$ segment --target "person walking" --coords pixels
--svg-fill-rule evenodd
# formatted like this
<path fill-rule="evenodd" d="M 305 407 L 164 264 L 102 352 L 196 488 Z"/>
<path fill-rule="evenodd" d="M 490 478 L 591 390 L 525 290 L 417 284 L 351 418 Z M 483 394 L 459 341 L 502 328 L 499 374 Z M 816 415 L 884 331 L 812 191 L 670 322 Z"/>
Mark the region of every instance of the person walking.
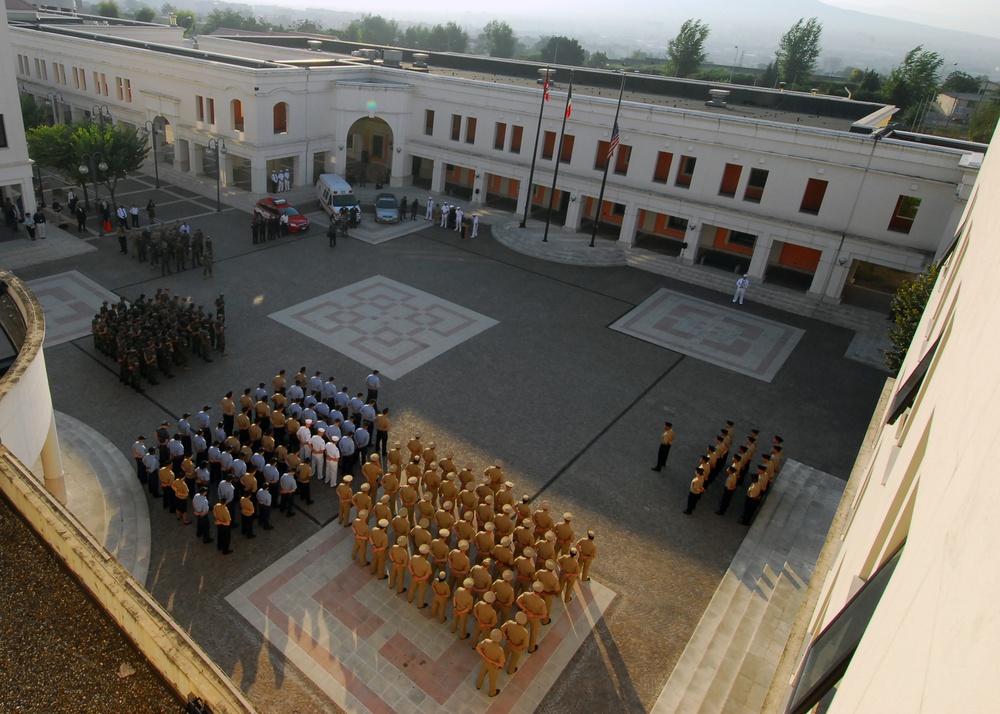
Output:
<path fill-rule="evenodd" d="M 750 284 L 748 278 L 748 274 L 744 273 L 741 278 L 738 279 L 736 285 L 736 291 L 732 300 L 733 303 L 739 302 L 740 305 L 743 305 L 745 293 Z"/>

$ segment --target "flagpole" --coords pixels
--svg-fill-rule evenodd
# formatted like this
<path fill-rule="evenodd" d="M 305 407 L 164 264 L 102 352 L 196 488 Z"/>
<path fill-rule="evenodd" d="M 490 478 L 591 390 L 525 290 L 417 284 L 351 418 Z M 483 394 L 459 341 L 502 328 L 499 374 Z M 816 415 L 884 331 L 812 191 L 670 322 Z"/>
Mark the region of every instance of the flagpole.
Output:
<path fill-rule="evenodd" d="M 562 122 L 557 150 L 554 157 L 555 164 L 547 214 L 543 238 L 543 242 L 547 242 L 547 238 L 550 224 L 554 200 L 555 189 L 556 185 L 563 146 L 566 123 L 570 112 L 572 96 L 572 91 L 574 72 L 571 70 L 565 110 Z"/>
<path fill-rule="evenodd" d="M 609 166 L 616 147 L 611 147 L 606 158 L 594 221 L 589 247 L 595 247 L 595 242 L 596 234 L 598 229 L 608 173 Z M 617 127 L 627 74 L 623 70 L 620 90 L 613 127 L 613 133 Z"/>
<path fill-rule="evenodd" d="M 544 108 L 547 99 L 548 87 L 548 81 L 551 70 L 551 65 L 546 67 L 537 125 L 531 164 L 528 181 L 528 186 L 526 200 L 522 219 L 519 225 L 520 228 L 525 228 L 532 197 L 532 185 L 535 169 L 538 145 Z"/>

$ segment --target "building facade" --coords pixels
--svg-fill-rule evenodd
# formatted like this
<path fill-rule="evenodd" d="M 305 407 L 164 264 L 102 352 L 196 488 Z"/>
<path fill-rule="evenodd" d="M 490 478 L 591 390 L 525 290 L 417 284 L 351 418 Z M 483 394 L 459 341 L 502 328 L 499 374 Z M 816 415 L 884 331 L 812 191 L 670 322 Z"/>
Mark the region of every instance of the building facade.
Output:
<path fill-rule="evenodd" d="M 455 196 L 472 204 L 503 206 L 519 214 L 554 206 L 558 222 L 569 232 L 590 231 L 596 219 L 601 235 L 634 246 L 792 286 L 817 299 L 841 300 L 848 285 L 890 292 L 902 278 L 917 272 L 942 249 L 942 238 L 956 228 L 986 147 L 971 144 L 935 145 L 918 136 L 877 130 L 891 119 L 891 107 L 757 89 L 730 106 L 711 98 L 708 83 L 693 88 L 702 95 L 697 102 L 627 90 L 618 122 L 620 145 L 607 159 L 618 93 L 578 84 L 563 139 L 559 141 L 570 69 L 558 68 L 550 102 L 542 104 L 540 85 L 499 73 L 511 63 L 474 71 L 428 71 L 372 65 L 341 54 L 311 50 L 323 42 L 299 38 L 298 46 L 274 45 L 252 36 L 211 35 L 185 41 L 179 28 L 148 25 L 56 25 L 40 22 L 11 28 L 19 81 L 38 98 L 60 92 L 60 117 L 78 119 L 107 113 L 116 123 L 155 132 L 155 169 L 204 177 L 257 194 L 267 193 L 272 171 L 289 169 L 294 185 L 312 184 L 321 172 L 334 173 Z M 606 162 L 609 181 L 599 210 L 597 201 Z M 808 111 L 785 110 L 792 101 L 812 103 Z M 538 149 L 532 189 L 528 185 L 536 137 Z M 559 181 L 554 195 L 549 195 L 557 160 Z M 226 147 L 219 164 L 214 146 L 219 141 Z"/>

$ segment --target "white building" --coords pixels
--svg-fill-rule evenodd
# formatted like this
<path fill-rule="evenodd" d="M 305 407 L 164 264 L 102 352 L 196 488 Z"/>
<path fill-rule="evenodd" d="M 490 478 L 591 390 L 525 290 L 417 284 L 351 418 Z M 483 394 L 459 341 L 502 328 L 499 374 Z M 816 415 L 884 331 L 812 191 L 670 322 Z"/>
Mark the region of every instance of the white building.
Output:
<path fill-rule="evenodd" d="M 28 157 L 21 113 L 19 95 L 13 92 L 0 92 L 0 203 L 5 204 L 8 200 L 18 207 L 19 216 L 23 218 L 24 211 L 34 212 L 36 207 L 31 165 Z M 0 65 L 0 87 L 16 87 L 16 82 L 14 64 L 4 60 Z M 7 47 L 10 43 L 10 34 L 5 14 L 0 16 L 3 21 L 0 30 L 0 45 Z"/>
<path fill-rule="evenodd" d="M 268 192 L 271 171 L 288 167 L 295 185 L 311 184 L 322 171 L 356 176 L 363 169 L 369 179 L 458 196 L 472 203 L 506 206 L 520 214 L 528 201 L 532 150 L 541 125 L 531 207 L 547 207 L 556 155 L 561 159 L 555 205 L 558 221 L 569 231 L 591 229 L 616 105 L 619 74 L 579 69 L 561 153 L 558 146 L 569 68 L 557 68 L 555 87 L 539 121 L 541 92 L 534 65 L 476 57 L 432 56 L 430 71 L 380 66 L 343 54 L 345 43 L 304 37 L 222 33 L 186 41 L 178 28 L 140 24 L 96 25 L 69 16 L 61 25 L 49 18 L 11 28 L 18 78 L 37 98 L 60 92 L 60 117 L 78 119 L 107 112 L 118 124 L 157 129 L 157 165 L 170 175 L 216 177 L 215 141 L 225 144 L 220 181 L 257 194 Z M 888 123 L 894 108 L 843 99 L 733 86 L 728 103 L 710 100 L 708 83 L 629 75 L 619 121 L 621 145 L 612 161 L 600 217 L 601 232 L 627 244 L 793 286 L 817 299 L 855 299 L 870 289 L 883 296 L 940 252 L 942 239 L 956 228 L 986 147 L 967 143 L 933 144 L 931 138 L 896 132 L 871 134 Z"/>

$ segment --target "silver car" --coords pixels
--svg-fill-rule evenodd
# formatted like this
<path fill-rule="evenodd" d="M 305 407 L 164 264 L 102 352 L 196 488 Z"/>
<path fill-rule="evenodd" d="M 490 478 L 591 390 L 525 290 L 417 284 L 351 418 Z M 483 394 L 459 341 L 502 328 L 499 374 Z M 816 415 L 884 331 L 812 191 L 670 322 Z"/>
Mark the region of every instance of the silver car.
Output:
<path fill-rule="evenodd" d="M 394 194 L 388 193 L 379 193 L 375 200 L 375 221 L 381 223 L 394 223 L 398 222 L 400 217 L 399 212 L 400 209 L 398 201 Z"/>

